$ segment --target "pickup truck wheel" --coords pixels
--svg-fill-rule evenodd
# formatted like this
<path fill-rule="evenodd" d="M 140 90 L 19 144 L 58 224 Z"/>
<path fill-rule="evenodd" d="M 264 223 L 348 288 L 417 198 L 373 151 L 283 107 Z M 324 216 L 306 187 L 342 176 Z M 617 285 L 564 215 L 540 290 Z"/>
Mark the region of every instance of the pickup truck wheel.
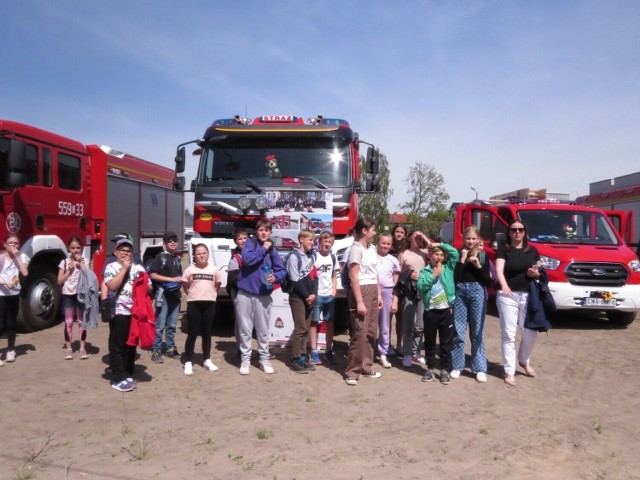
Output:
<path fill-rule="evenodd" d="M 18 320 L 18 326 L 20 330 L 26 332 L 39 330 L 47 328 L 57 323 L 59 307 L 61 302 L 61 294 L 56 275 L 46 267 L 42 266 L 34 266 L 30 271 L 22 290 L 21 305 L 21 314 Z"/>
<path fill-rule="evenodd" d="M 636 312 L 629 312 L 611 311 L 606 313 L 609 321 L 617 325 L 624 326 L 631 324 L 634 320 L 636 316 Z"/>

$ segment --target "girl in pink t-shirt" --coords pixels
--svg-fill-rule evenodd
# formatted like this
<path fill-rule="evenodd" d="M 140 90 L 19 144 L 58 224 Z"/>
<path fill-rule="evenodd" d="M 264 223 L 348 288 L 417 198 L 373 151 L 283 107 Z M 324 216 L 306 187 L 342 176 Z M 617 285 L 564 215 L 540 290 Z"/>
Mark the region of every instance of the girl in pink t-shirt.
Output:
<path fill-rule="evenodd" d="M 80 275 L 80 271 L 86 267 L 85 261 L 82 257 L 82 241 L 77 237 L 72 237 L 68 244 L 69 256 L 61 261 L 58 272 L 58 284 L 61 288 L 65 325 L 64 336 L 66 347 L 64 359 L 69 360 L 73 360 L 72 337 L 72 331 L 74 320 L 78 322 L 78 329 L 80 338 L 79 343 L 79 354 L 81 359 L 87 359 L 88 355 L 85 347 L 86 333 L 83 322 L 84 316 L 84 304 L 78 301 L 77 291 Z"/>
<path fill-rule="evenodd" d="M 193 357 L 196 338 L 202 336 L 203 368 L 209 371 L 215 371 L 219 368 L 211 361 L 211 329 L 215 313 L 215 303 L 221 283 L 221 276 L 217 267 L 209 263 L 209 250 L 205 244 L 197 244 L 194 249 L 195 265 L 191 265 L 184 271 L 182 279 L 183 287 L 187 297 L 188 332 L 184 350 L 184 371 L 185 375 L 193 375 Z"/>

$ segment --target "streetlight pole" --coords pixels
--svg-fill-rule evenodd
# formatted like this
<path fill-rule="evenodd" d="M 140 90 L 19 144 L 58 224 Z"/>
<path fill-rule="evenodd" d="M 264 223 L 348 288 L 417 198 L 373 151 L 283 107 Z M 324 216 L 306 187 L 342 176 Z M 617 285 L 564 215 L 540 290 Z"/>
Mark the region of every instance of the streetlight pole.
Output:
<path fill-rule="evenodd" d="M 478 198 L 478 193 L 477 189 L 472 186 L 471 185 L 471 190 L 475 192 L 475 199 L 477 202 Z"/>

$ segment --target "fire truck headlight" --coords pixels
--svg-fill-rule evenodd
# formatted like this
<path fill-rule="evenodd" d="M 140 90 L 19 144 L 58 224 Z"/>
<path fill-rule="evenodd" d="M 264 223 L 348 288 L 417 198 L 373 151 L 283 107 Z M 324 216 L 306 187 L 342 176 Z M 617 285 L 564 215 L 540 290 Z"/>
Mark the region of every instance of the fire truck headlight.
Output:
<path fill-rule="evenodd" d="M 556 270 L 560 265 L 560 260 L 551 257 L 543 256 L 541 255 L 540 257 L 542 265 L 545 269 L 550 270 Z"/>
<path fill-rule="evenodd" d="M 238 200 L 238 206 L 243 210 L 247 210 L 249 209 L 251 205 L 251 201 L 248 196 L 241 196 Z"/>
<path fill-rule="evenodd" d="M 632 271 L 636 273 L 640 272 L 640 261 L 637 257 L 636 259 L 630 261 L 628 264 Z"/>
<path fill-rule="evenodd" d="M 258 210 L 263 210 L 267 209 L 268 205 L 266 196 L 258 196 L 255 201 L 255 205 Z"/>

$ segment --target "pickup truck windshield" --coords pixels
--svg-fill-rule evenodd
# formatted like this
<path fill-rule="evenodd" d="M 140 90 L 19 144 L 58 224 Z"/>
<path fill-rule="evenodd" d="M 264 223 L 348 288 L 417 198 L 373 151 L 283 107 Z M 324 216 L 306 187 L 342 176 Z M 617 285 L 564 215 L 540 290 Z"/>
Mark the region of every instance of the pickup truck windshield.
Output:
<path fill-rule="evenodd" d="M 518 213 L 519 219 L 523 222 L 527 229 L 530 241 L 540 243 L 574 244 L 619 245 L 619 241 L 604 214 L 597 212 L 567 209 L 565 210 L 523 210 Z"/>
<path fill-rule="evenodd" d="M 352 160 L 348 142 L 332 138 L 294 138 L 234 137 L 206 145 L 203 151 L 198 178 L 201 186 L 232 186 L 250 183 L 259 187 L 282 186 L 286 178 L 301 178 L 300 184 L 307 182 L 309 186 L 343 187 L 349 185 Z"/>

